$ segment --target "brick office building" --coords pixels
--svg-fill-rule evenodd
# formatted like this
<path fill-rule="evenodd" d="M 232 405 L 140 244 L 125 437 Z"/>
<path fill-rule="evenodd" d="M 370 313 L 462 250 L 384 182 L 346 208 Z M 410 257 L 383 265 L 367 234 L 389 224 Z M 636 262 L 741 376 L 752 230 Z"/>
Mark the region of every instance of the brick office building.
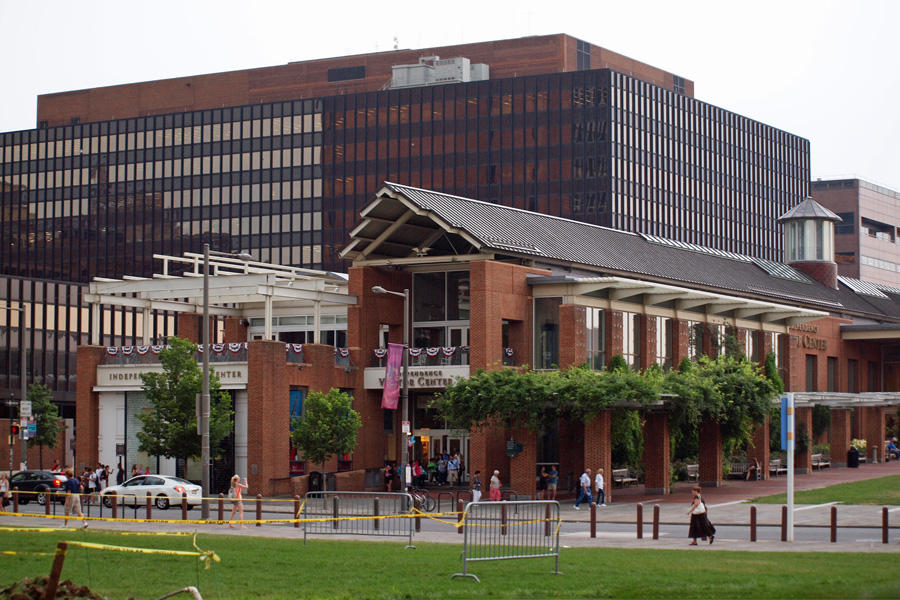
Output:
<path fill-rule="evenodd" d="M 151 276 L 155 255 L 199 252 L 205 240 L 221 251 L 246 250 L 261 262 L 344 271 L 348 265 L 338 254 L 373 190 L 386 180 L 774 260 L 780 255 L 780 236 L 775 218 L 806 197 L 809 175 L 809 143 L 805 139 L 695 99 L 691 81 L 564 34 L 447 47 L 397 51 L 300 62 L 278 66 L 44 95 L 38 99 L 38 129 L 0 134 L 0 292 L 15 307 L 27 305 L 28 322 L 19 328 L 16 312 L 0 311 L 0 392 L 18 390 L 20 346 L 28 349 L 28 381 L 44 381 L 70 417 L 77 385 L 76 346 L 88 343 L 90 332 L 99 329 L 109 346 L 135 345 L 142 336 L 132 307 L 107 308 L 94 316 L 83 299 L 86 283 L 93 277 Z M 163 318 L 150 334 L 158 344 L 175 331 L 175 321 Z"/>
<path fill-rule="evenodd" d="M 404 437 L 400 432 L 401 415 L 381 409 L 382 347 L 402 339 L 402 300 L 373 292 L 373 286 L 411 293 L 410 417 L 416 442 L 412 456 L 423 458 L 442 450 L 461 450 L 468 471 L 500 469 L 517 493 L 533 494 L 536 462 L 559 462 L 563 475 L 596 464 L 611 470 L 610 415 L 607 411 L 588 423 L 562 422 L 542 433 L 500 428 L 462 433 L 446 426 L 427 404 L 450 378 L 505 364 L 552 368 L 586 363 L 599 369 L 618 353 L 633 367 L 670 366 L 684 358 L 718 354 L 724 329 L 732 329 L 752 361 L 775 351 L 789 391 L 797 393 L 799 418 L 810 426 L 812 404 L 831 406 L 833 460 L 837 464 L 851 437 L 851 421 L 872 446 L 882 446 L 887 410 L 900 401 L 900 295 L 892 289 L 834 276 L 837 266 L 821 257 L 834 216 L 807 203 L 787 216 L 790 248 L 798 231 L 808 232 L 792 266 L 394 184 L 386 184 L 362 213 L 343 254 L 353 261 L 347 284 L 347 362 L 337 364 L 331 347 L 305 343 L 302 370 L 281 356 L 285 345 L 263 340 L 249 342 L 246 352 L 245 405 L 235 423 L 236 432 L 246 427 L 247 465 L 252 486 L 266 493 L 283 490 L 292 468 L 286 440 L 293 393 L 339 387 L 352 391 L 364 424 L 355 453 L 326 468 L 345 471 L 337 485 L 355 488 L 378 485 L 377 471 L 385 459 L 398 460 Z M 645 412 L 645 486 L 661 493 L 668 492 L 670 459 L 665 406 Z M 722 480 L 721 437 L 715 424 L 705 423 L 701 429 L 700 480 L 715 486 Z M 101 391 L 85 371 L 79 383 L 79 419 L 93 420 L 96 398 Z M 245 340 L 247 333 L 233 325 L 266 312 L 261 306 L 247 306 L 227 315 L 226 342 Z M 762 427 L 755 442 L 764 465 L 768 457 L 768 427 Z M 507 458 L 504 443 L 511 438 L 523 443 L 523 454 Z M 110 351 L 98 345 L 79 350 L 97 358 Z M 294 318 L 305 311 L 285 305 L 280 318 Z M 809 451 L 797 457 L 798 469 L 809 468 Z"/>

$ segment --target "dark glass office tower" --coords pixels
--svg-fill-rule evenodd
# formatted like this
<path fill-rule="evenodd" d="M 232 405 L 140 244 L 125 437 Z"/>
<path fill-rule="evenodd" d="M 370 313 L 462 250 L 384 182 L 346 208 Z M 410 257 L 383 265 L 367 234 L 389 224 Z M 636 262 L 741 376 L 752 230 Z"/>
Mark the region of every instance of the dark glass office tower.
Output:
<path fill-rule="evenodd" d="M 108 345 L 132 345 L 142 330 L 138 312 L 102 313 L 100 323 L 92 323 L 81 294 L 92 276 L 152 275 L 155 255 L 200 251 L 205 240 L 222 251 L 247 250 L 261 261 L 334 270 L 346 268 L 337 257 L 362 208 L 386 180 L 773 260 L 782 257 L 775 219 L 808 195 L 809 141 L 679 93 L 611 69 L 590 69 L 590 55 L 579 49 L 579 70 L 346 94 L 81 123 L 0 134 L 0 173 L 3 221 L 0 230 L 0 296 L 14 306 L 29 304 L 25 347 L 36 349 L 29 361 L 28 381 L 45 381 L 62 401 L 74 396 L 74 349 L 98 326 Z M 18 390 L 18 313 L 0 308 L 0 394 Z M 154 318 L 153 333 L 160 342 L 173 330 L 173 316 Z"/>

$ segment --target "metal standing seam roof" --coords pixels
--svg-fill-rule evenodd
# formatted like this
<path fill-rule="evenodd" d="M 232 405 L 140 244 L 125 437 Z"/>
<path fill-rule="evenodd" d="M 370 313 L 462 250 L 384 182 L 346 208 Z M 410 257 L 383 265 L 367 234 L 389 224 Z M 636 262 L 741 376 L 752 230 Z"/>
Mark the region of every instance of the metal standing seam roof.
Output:
<path fill-rule="evenodd" d="M 853 311 L 900 320 L 900 297 L 892 296 L 882 300 L 874 297 L 865 298 L 846 287 L 834 290 L 807 277 L 789 278 L 773 275 L 773 269 L 760 266 L 757 261 L 739 260 L 712 252 L 706 253 L 653 242 L 640 235 L 563 218 L 389 182 L 385 182 L 379 198 L 388 194 L 398 194 L 451 227 L 464 231 L 480 244 L 479 250 L 490 250 L 583 265 L 626 274 L 640 275 L 731 292 L 774 298 L 782 302 L 816 306 L 832 312 Z M 787 264 L 784 269 L 797 272 Z"/>

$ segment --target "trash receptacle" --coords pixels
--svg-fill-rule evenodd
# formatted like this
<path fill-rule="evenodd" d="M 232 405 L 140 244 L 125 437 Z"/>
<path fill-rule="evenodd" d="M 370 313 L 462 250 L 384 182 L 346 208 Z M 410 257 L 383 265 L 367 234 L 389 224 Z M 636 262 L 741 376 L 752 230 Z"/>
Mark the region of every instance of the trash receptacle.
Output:
<path fill-rule="evenodd" d="M 857 448 L 853 446 L 851 446 L 847 454 L 847 468 L 859 468 L 859 452 Z"/>

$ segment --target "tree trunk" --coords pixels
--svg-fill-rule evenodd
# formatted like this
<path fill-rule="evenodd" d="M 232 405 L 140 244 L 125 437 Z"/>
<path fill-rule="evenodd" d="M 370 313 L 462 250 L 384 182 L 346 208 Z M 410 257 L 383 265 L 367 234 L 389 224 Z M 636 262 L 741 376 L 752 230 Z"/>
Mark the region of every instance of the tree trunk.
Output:
<path fill-rule="evenodd" d="M 327 475 L 325 471 L 325 464 L 324 460 L 322 464 L 321 462 L 322 484 L 322 490 L 323 492 L 327 490 Z"/>
<path fill-rule="evenodd" d="M 43 444 L 39 444 L 39 467 L 42 471 L 43 469 L 43 455 L 42 457 Z"/>

